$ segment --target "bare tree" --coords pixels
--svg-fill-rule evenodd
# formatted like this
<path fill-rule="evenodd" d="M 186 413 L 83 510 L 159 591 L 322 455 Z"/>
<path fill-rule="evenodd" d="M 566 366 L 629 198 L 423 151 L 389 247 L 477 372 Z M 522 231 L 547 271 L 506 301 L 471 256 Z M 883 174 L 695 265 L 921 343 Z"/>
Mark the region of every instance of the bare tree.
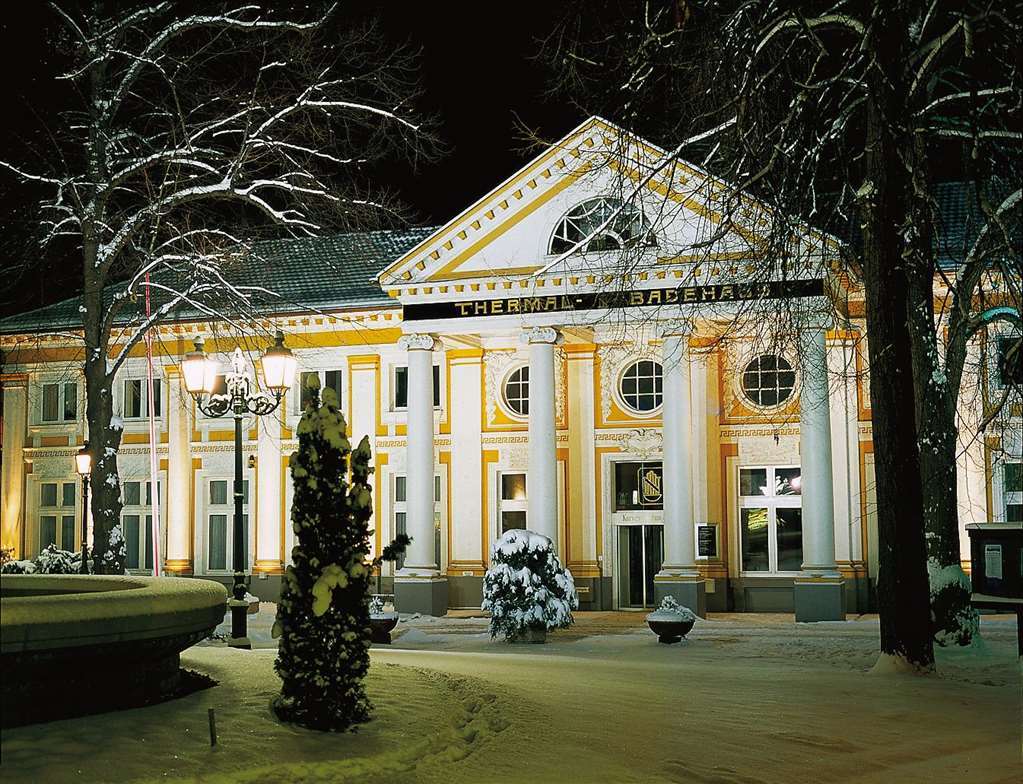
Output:
<path fill-rule="evenodd" d="M 118 368 L 154 325 L 179 310 L 236 325 L 272 300 L 275 293 L 233 276 L 235 262 L 261 234 L 307 236 L 342 227 L 380 226 L 399 217 L 391 197 L 368 189 L 362 171 L 379 158 L 401 152 L 411 159 L 431 150 L 431 138 L 413 112 L 417 91 L 411 54 L 381 41 L 369 27 L 347 24 L 333 6 L 310 12 L 249 3 L 212 2 L 197 11 L 193 4 L 158 2 L 150 4 L 50 4 L 62 28 L 68 66 L 59 78 L 75 101 L 47 127 L 47 143 L 34 151 L 36 162 L 3 161 L 0 166 L 48 193 L 39 204 L 42 249 L 72 250 L 82 260 L 82 307 L 88 434 L 95 455 L 92 472 L 95 570 L 123 572 L 124 546 L 119 524 L 121 504 L 116 460 L 122 431 L 112 406 L 112 384 Z M 148 314 L 135 301 L 150 298 Z"/>
<path fill-rule="evenodd" d="M 772 208 L 769 235 L 756 250 L 765 270 L 787 254 L 786 239 L 804 222 L 848 235 L 859 254 L 846 262 L 864 287 L 877 481 L 880 570 L 881 650 L 925 671 L 933 667 L 932 631 L 945 640 L 968 642 L 975 623 L 959 561 L 957 506 L 955 495 L 956 407 L 967 343 L 992 318 L 1019 318 L 1019 193 L 1010 191 L 995 200 L 986 183 L 999 172 L 1011 183 L 1019 182 L 1020 130 L 1019 8 L 981 1 L 807 2 L 613 2 L 579 5 L 544 43 L 544 56 L 555 65 L 562 83 L 590 111 L 606 112 L 674 154 L 695 159 L 734 187 L 721 197 L 727 208 L 717 238 L 740 225 L 742 193 L 752 193 Z M 954 271 L 937 264 L 934 239 L 942 234 L 934 181 L 951 176 L 975 182 L 983 224 Z M 933 303 L 936 279 L 951 287 L 947 319 L 936 321 Z M 1007 294 L 993 311 L 980 292 L 994 279 Z M 925 562 L 940 579 L 930 595 Z M 948 326 L 944 355 L 937 350 L 939 332 Z"/>

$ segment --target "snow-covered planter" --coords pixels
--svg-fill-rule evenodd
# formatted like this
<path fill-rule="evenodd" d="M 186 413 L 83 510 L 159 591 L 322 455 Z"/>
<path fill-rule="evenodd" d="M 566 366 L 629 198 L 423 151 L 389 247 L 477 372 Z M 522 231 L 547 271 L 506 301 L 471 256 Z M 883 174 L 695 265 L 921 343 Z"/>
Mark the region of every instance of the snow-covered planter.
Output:
<path fill-rule="evenodd" d="M 391 633 L 398 623 L 399 617 L 396 612 L 384 610 L 384 602 L 381 596 L 375 595 L 370 599 L 369 610 L 371 637 L 371 642 L 381 644 L 391 644 Z"/>
<path fill-rule="evenodd" d="M 493 638 L 500 635 L 509 641 L 544 642 L 548 630 L 567 627 L 573 622 L 571 611 L 579 607 L 572 574 L 561 565 L 553 544 L 547 537 L 525 530 L 513 529 L 498 539 L 491 551 L 491 564 L 485 575 L 482 608 L 491 613 L 490 631 Z"/>
<path fill-rule="evenodd" d="M 664 597 L 656 610 L 645 617 L 650 628 L 658 637 L 658 642 L 668 644 L 677 643 L 691 631 L 695 623 L 696 615 L 688 608 L 682 605 L 672 596 L 668 595 Z"/>

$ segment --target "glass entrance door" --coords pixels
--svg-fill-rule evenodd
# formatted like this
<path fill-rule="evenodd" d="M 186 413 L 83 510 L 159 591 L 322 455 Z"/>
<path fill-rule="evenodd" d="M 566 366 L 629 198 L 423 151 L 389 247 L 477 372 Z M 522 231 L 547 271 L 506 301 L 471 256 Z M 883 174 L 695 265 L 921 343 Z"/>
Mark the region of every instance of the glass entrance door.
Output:
<path fill-rule="evenodd" d="M 654 603 L 654 576 L 660 571 L 663 561 L 663 525 L 654 524 L 650 525 L 618 525 L 618 606 L 622 608 L 637 608 L 652 607 Z"/>

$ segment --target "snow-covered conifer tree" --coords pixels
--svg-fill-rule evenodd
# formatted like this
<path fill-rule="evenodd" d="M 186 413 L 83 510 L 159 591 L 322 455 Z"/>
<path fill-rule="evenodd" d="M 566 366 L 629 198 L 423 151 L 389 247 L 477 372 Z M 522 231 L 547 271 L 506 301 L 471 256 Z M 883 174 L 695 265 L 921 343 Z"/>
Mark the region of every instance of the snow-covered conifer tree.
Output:
<path fill-rule="evenodd" d="M 526 530 L 513 529 L 504 534 L 494 545 L 491 554 L 491 564 L 485 575 L 482 608 L 491 612 L 491 637 L 503 636 L 510 641 L 526 638 L 531 631 L 545 632 L 552 629 L 568 627 L 572 622 L 571 611 L 579 607 L 573 579 L 570 572 L 562 566 L 553 544 L 549 538 Z"/>
<path fill-rule="evenodd" d="M 369 667 L 369 634 L 368 585 L 373 563 L 369 562 L 369 521 L 372 511 L 370 484 L 370 450 L 367 437 L 352 451 L 346 435 L 346 424 L 332 389 L 323 390 L 321 405 L 318 380 L 314 374 L 309 381 L 311 395 L 298 428 L 299 448 L 289 459 L 294 487 L 292 519 L 297 541 L 283 583 L 273 635 L 281 637 L 275 669 L 283 681 L 282 692 L 273 705 L 279 718 L 311 728 L 329 731 L 344 731 L 368 720 L 371 706 L 362 684 Z M 349 458 L 351 463 L 351 485 L 346 480 Z"/>

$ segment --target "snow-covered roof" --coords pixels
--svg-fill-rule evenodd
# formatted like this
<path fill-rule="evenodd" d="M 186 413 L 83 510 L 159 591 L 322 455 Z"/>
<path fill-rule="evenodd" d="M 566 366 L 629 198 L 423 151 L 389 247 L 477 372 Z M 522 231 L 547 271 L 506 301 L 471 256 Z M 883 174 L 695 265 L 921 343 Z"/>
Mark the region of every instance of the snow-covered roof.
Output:
<path fill-rule="evenodd" d="M 285 239 L 258 242 L 249 255 L 223 268 L 224 277 L 234 284 L 261 286 L 276 294 L 253 304 L 256 310 L 274 314 L 307 311 L 311 308 L 324 309 L 385 306 L 395 304 L 375 280 L 380 271 L 435 231 L 434 227 L 347 233 L 328 237 Z M 47 332 L 81 328 L 80 297 L 76 296 L 48 306 L 0 319 L 0 333 Z M 127 323 L 138 317 L 145 305 L 140 296 L 138 302 L 122 307 L 118 323 Z M 188 320 L 203 317 L 194 308 L 179 308 L 171 319 Z M 124 287 L 119 284 L 111 284 L 105 293 L 108 299 Z M 153 308 L 158 308 L 162 301 L 154 295 Z"/>

